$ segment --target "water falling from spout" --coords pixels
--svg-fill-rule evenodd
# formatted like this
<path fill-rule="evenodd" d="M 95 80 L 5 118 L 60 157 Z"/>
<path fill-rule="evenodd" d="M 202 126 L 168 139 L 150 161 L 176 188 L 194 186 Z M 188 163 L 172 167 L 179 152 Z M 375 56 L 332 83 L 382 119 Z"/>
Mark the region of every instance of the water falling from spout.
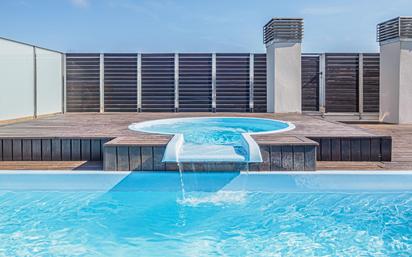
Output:
<path fill-rule="evenodd" d="M 183 164 L 179 162 L 177 163 L 179 170 L 180 182 L 182 198 L 183 202 L 186 199 L 185 194 L 185 190 L 183 176 Z"/>

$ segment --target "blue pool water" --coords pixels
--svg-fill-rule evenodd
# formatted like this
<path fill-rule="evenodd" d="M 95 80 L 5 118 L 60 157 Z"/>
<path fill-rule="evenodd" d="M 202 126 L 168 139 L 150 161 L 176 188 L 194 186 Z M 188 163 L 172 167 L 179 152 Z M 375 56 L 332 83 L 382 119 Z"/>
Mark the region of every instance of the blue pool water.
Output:
<path fill-rule="evenodd" d="M 244 134 L 249 134 L 272 133 L 286 131 L 294 128 L 293 124 L 286 122 L 269 119 L 237 117 L 201 117 L 199 118 L 187 118 L 167 119 L 151 121 L 133 124 L 128 127 L 132 130 L 151 133 L 168 134 L 181 134 L 184 138 L 184 142 L 182 149 L 178 149 L 180 157 L 188 161 L 245 161 L 249 161 L 249 146 L 244 137 Z"/>
<path fill-rule="evenodd" d="M 183 199 L 178 173 L 139 173 L 75 174 L 54 172 L 46 174 L 0 174 L 0 256 L 186 256 L 409 256 L 412 251 L 412 173 L 371 175 L 323 174 L 294 174 L 184 173 L 186 194 Z"/>

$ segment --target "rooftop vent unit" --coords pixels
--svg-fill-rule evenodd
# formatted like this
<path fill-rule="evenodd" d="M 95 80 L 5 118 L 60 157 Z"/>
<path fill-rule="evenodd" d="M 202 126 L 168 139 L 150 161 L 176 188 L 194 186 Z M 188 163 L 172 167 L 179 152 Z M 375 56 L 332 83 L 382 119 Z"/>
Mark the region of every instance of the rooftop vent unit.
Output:
<path fill-rule="evenodd" d="M 303 18 L 273 18 L 264 26 L 263 31 L 263 40 L 265 45 L 270 44 L 276 42 L 301 42 L 303 37 Z"/>
<path fill-rule="evenodd" d="M 377 27 L 377 41 L 381 43 L 385 41 L 392 40 L 398 40 L 396 39 L 405 40 L 412 40 L 412 17 L 398 17 L 378 24 Z"/>

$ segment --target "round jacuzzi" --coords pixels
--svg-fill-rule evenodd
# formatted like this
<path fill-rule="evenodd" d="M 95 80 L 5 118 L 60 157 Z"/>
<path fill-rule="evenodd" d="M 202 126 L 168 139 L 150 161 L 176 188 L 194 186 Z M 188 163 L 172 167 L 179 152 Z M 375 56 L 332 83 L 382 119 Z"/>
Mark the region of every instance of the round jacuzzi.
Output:
<path fill-rule="evenodd" d="M 257 134 L 278 133 L 294 129 L 296 127 L 292 123 L 283 121 L 261 118 L 237 117 L 195 117 L 191 118 L 178 118 L 154 120 L 131 124 L 128 129 L 140 132 L 175 135 L 175 140 L 168 144 L 169 150 L 174 149 L 175 155 L 172 159 L 182 159 L 190 161 L 243 161 L 248 162 L 261 159 L 259 148 L 250 135 Z"/>

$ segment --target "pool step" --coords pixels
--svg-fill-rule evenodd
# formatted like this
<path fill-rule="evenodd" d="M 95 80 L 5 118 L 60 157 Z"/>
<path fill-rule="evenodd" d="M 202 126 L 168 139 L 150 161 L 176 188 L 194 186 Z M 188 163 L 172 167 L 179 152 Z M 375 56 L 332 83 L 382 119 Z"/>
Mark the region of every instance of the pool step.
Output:
<path fill-rule="evenodd" d="M 179 161 L 182 162 L 242 162 L 246 161 L 246 157 L 239 152 L 241 151 L 236 151 L 235 146 L 225 145 L 205 145 L 189 144 L 185 143 L 182 147 L 179 154 Z"/>

